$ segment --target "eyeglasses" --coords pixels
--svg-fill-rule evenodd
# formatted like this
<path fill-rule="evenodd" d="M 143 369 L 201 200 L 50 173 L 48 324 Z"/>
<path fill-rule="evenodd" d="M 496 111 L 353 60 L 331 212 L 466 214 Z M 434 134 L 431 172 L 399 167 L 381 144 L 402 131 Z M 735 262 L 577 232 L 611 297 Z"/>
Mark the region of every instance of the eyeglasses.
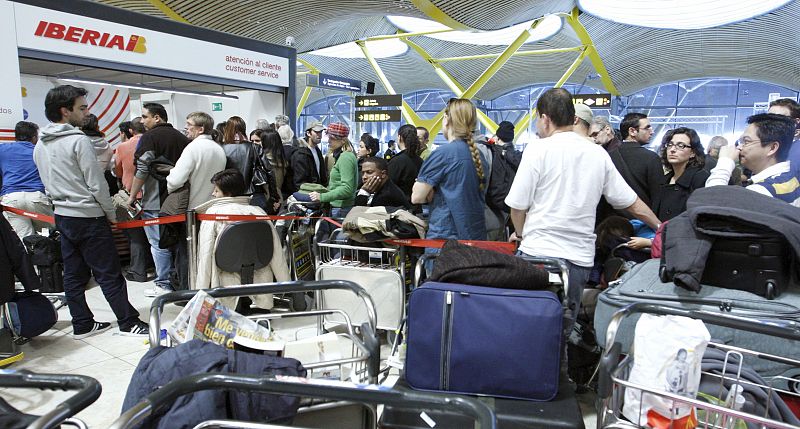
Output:
<path fill-rule="evenodd" d="M 601 130 L 590 133 L 589 136 L 591 138 L 596 138 L 602 130 Z"/>
<path fill-rule="evenodd" d="M 741 148 L 752 145 L 756 143 L 761 143 L 761 140 L 757 139 L 752 140 L 744 138 L 740 138 L 740 139 L 736 141 L 736 146 Z"/>
<path fill-rule="evenodd" d="M 683 149 L 691 148 L 691 147 L 690 143 L 689 145 L 682 143 L 676 143 L 670 142 L 665 145 L 666 150 L 667 149 L 676 148 L 680 150 L 685 150 Z"/>

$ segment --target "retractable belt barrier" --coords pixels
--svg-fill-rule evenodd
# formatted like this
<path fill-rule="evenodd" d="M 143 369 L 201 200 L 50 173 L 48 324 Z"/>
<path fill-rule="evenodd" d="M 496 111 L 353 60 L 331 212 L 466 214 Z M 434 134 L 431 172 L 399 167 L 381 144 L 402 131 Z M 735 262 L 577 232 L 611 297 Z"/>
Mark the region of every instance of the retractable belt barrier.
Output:
<path fill-rule="evenodd" d="M 329 217 L 323 216 L 313 216 L 309 217 L 301 216 L 265 215 L 239 215 L 211 214 L 196 214 L 195 218 L 201 221 L 205 220 L 212 221 L 244 221 L 277 220 L 322 219 L 338 227 L 342 227 L 341 223 Z M 116 223 L 114 227 L 120 229 L 127 229 L 153 225 L 183 222 L 187 220 L 186 215 L 182 214 L 156 218 L 128 221 Z M 516 244 L 504 242 L 471 240 L 458 240 L 463 244 L 513 255 L 516 250 Z M 442 248 L 446 240 L 442 239 L 391 239 L 384 242 L 394 245 L 421 248 Z M 22 210 L 6 206 L 2 206 L 5 211 L 49 223 L 55 224 L 54 217 Z"/>

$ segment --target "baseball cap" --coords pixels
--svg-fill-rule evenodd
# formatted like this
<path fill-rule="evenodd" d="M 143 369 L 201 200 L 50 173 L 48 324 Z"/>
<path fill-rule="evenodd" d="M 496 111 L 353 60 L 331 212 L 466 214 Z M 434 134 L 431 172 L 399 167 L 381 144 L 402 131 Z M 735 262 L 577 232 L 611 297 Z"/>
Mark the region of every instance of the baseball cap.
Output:
<path fill-rule="evenodd" d="M 591 125 L 593 118 L 593 114 L 590 108 L 584 104 L 575 104 L 575 115 L 579 118 L 585 121 Z"/>
<path fill-rule="evenodd" d="M 322 131 L 325 129 L 321 121 L 313 121 L 313 122 L 309 123 L 306 129 L 306 131 L 310 130 L 317 131 Z"/>
<path fill-rule="evenodd" d="M 350 130 L 349 126 L 343 123 L 339 122 L 330 123 L 327 129 L 327 133 L 329 137 L 340 138 L 346 138 L 349 136 Z"/>

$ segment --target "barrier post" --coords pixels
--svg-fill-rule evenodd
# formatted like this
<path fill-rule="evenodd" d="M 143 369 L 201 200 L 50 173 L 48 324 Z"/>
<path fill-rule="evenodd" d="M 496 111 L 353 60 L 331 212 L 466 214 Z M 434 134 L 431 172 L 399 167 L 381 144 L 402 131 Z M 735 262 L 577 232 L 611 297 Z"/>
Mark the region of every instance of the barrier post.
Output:
<path fill-rule="evenodd" d="M 195 214 L 195 210 L 191 209 L 186 211 L 186 236 L 189 259 L 188 263 L 189 265 L 188 269 L 189 279 L 189 290 L 194 289 L 196 279 L 197 267 L 197 253 L 195 232 L 196 230 L 195 225 L 196 221 Z"/>

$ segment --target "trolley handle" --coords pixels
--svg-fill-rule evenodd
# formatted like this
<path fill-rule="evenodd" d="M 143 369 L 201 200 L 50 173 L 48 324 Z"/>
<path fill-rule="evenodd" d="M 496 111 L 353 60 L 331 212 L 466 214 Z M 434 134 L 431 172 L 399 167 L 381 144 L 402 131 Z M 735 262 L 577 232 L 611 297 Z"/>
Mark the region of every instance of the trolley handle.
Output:
<path fill-rule="evenodd" d="M 0 387 L 49 389 L 54 390 L 76 390 L 76 393 L 58 405 L 52 410 L 42 415 L 28 426 L 29 429 L 46 429 L 58 427 L 62 422 L 78 413 L 96 401 L 100 396 L 102 389 L 100 383 L 94 378 L 82 375 L 52 374 L 37 374 L 26 371 L 8 370 L 1 370 L 0 375 Z"/>
<path fill-rule="evenodd" d="M 368 321 L 374 333 L 376 329 L 376 311 L 372 299 L 366 291 L 354 282 L 342 280 L 324 280 L 322 281 L 298 281 L 260 284 L 231 287 L 222 287 L 204 290 L 211 296 L 215 298 L 244 296 L 266 294 L 276 294 L 337 289 L 349 290 L 363 300 L 367 311 Z M 198 290 L 186 290 L 172 292 L 158 296 L 152 302 L 150 312 L 150 342 L 153 347 L 159 344 L 161 314 L 166 303 L 191 300 L 196 294 Z"/>
<path fill-rule="evenodd" d="M 306 378 L 293 381 L 220 374 L 196 374 L 173 381 L 152 393 L 120 416 L 109 429 L 123 429 L 132 427 L 140 423 L 146 418 L 169 406 L 177 397 L 202 390 L 217 389 L 242 390 L 298 396 L 327 398 L 333 400 L 366 403 L 378 403 L 404 408 L 413 408 L 427 410 L 437 410 L 456 409 L 474 418 L 483 429 L 496 429 L 496 419 L 493 411 L 485 404 L 474 399 L 458 396 L 446 396 L 420 392 L 410 392 L 394 390 L 384 390 L 379 386 L 372 385 L 353 387 L 325 385 L 304 382 Z"/>

